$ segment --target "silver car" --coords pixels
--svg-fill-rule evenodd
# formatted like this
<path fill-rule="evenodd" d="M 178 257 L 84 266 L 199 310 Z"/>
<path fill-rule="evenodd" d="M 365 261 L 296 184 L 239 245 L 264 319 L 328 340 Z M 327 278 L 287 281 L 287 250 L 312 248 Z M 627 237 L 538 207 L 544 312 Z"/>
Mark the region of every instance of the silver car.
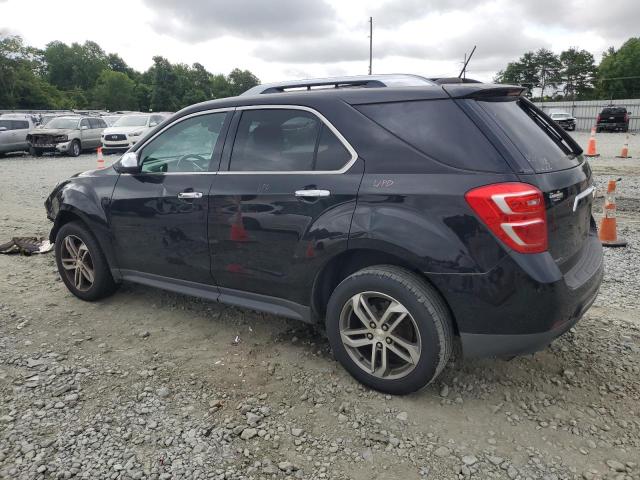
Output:
<path fill-rule="evenodd" d="M 84 150 L 95 149 L 100 146 L 102 133 L 107 126 L 106 122 L 102 118 L 87 116 L 63 116 L 52 119 L 44 128 L 31 130 L 27 137 L 31 155 L 40 156 L 45 152 L 54 152 L 65 153 L 71 156 L 78 156 Z"/>
<path fill-rule="evenodd" d="M 28 150 L 27 136 L 29 132 L 35 125 L 32 118 L 26 115 L 10 114 L 0 115 L 0 155 L 11 152 L 16 152 Z"/>

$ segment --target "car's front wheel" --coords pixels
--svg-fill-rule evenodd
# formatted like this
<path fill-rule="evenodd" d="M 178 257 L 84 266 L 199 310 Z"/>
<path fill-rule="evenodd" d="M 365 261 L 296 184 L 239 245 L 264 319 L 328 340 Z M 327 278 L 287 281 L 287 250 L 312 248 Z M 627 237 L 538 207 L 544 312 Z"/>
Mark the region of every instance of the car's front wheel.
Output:
<path fill-rule="evenodd" d="M 70 156 L 75 157 L 79 156 L 81 152 L 81 146 L 79 141 L 77 140 L 73 140 L 70 145 L 69 148 L 68 152 Z"/>
<path fill-rule="evenodd" d="M 452 320 L 444 301 L 432 287 L 416 274 L 395 266 L 377 266 L 361 270 L 348 277 L 337 286 L 329 301 L 326 322 L 327 332 L 334 355 L 350 374 L 363 384 L 380 391 L 393 394 L 405 394 L 418 390 L 433 381 L 440 373 L 449 359 L 453 348 Z"/>
<path fill-rule="evenodd" d="M 95 237 L 80 222 L 71 222 L 62 226 L 57 233 L 55 243 L 55 253 L 58 270 L 63 282 L 72 294 L 85 301 L 94 301 L 111 295 L 115 290 L 117 286 L 112 276 L 106 259 Z"/>

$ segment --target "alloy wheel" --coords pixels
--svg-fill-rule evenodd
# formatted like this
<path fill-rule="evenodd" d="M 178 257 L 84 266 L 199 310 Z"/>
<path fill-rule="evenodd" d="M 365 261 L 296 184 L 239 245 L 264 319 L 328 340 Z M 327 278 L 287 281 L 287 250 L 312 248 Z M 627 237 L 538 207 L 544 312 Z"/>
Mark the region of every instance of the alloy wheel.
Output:
<path fill-rule="evenodd" d="M 78 291 L 86 291 L 90 289 L 94 282 L 95 274 L 94 267 L 91 255 L 86 245 L 81 239 L 74 235 L 69 235 L 64 238 L 61 248 L 61 263 L 68 280 Z"/>
<path fill-rule="evenodd" d="M 367 291 L 352 296 L 345 304 L 341 312 L 339 328 L 342 342 L 348 354 L 358 367 L 373 376 L 387 380 L 402 378 L 414 370 L 421 356 L 421 340 L 419 331 L 415 320 L 406 307 L 392 297 L 383 293 Z"/>

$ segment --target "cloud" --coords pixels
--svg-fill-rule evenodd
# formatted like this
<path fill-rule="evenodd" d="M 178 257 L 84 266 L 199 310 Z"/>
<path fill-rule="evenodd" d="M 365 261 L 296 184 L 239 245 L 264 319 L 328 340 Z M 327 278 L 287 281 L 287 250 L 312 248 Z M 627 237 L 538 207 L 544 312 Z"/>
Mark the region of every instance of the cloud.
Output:
<path fill-rule="evenodd" d="M 372 14 L 375 21 L 388 26 L 395 26 L 425 17 L 430 14 L 472 9 L 482 5 L 478 0 L 392 0 L 384 3 L 373 10 Z"/>
<path fill-rule="evenodd" d="M 363 60 L 368 58 L 368 40 L 361 38 L 342 35 L 333 35 L 320 40 L 313 38 L 296 40 L 295 42 L 275 41 L 263 44 L 253 50 L 253 54 L 265 60 L 287 63 L 326 63 Z"/>
<path fill-rule="evenodd" d="M 240 38 L 253 39 L 315 37 L 335 31 L 336 13 L 324 0 L 310 2 L 297 0 L 273 0 L 263 1 L 239 0 L 142 0 L 156 14 L 151 24 L 156 31 L 190 42 L 197 42 L 221 37 L 227 35 Z"/>

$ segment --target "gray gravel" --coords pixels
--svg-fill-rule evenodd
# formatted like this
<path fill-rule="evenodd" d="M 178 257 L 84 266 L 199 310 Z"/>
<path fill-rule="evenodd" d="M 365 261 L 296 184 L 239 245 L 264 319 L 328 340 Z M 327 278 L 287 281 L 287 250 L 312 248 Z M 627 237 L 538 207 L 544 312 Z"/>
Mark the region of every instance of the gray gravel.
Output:
<path fill-rule="evenodd" d="M 451 361 L 439 382 L 413 395 L 396 399 L 361 387 L 332 359 L 326 342 L 317 332 L 295 322 L 132 285 L 124 285 L 116 295 L 99 303 L 83 303 L 68 294 L 57 277 L 53 256 L 15 257 L 0 256 L 0 478 L 21 479 L 79 478 L 88 479 L 270 479 L 274 478 L 381 479 L 640 479 L 640 324 L 638 171 L 637 164 L 605 157 L 592 162 L 599 183 L 613 174 L 625 178 L 620 185 L 620 234 L 631 242 L 627 249 L 607 250 L 605 282 L 595 305 L 575 328 L 539 354 L 511 360 Z M 76 159 L 11 157 L 0 160 L 0 231 L 4 236 L 46 233 L 50 225 L 44 217 L 43 199 L 57 181 L 94 165 L 95 156 L 84 155 Z M 598 145 L 617 142 L 615 133 L 600 141 Z"/>

